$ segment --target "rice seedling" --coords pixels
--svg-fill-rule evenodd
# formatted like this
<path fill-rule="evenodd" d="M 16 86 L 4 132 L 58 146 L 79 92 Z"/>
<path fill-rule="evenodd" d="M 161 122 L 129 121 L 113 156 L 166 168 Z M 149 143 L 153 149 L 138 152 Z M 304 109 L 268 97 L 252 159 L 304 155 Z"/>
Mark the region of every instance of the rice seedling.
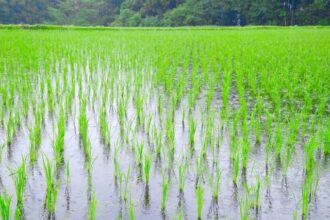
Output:
<path fill-rule="evenodd" d="M 91 195 L 89 207 L 88 219 L 91 220 L 95 220 L 96 218 L 96 214 L 97 202 L 98 204 L 94 190 Z"/>
<path fill-rule="evenodd" d="M 67 185 L 70 181 L 70 161 L 67 161 L 66 164 L 66 170 L 65 168 L 66 172 L 66 179 Z"/>
<path fill-rule="evenodd" d="M 13 180 L 15 188 L 16 194 L 16 199 L 17 203 L 15 216 L 16 218 L 20 218 L 21 212 L 22 214 L 23 206 L 24 192 L 26 184 L 27 177 L 26 170 L 26 160 L 23 156 L 22 159 L 21 165 L 18 166 L 16 170 L 12 170 Z"/>
<path fill-rule="evenodd" d="M 163 173 L 162 184 L 162 192 L 161 207 L 162 212 L 164 212 L 166 208 L 166 203 L 168 194 L 168 190 L 169 180 L 167 179 L 166 178 Z"/>
<path fill-rule="evenodd" d="M 210 187 L 212 190 L 212 198 L 216 201 L 218 200 L 219 190 L 220 185 L 221 171 L 219 166 L 217 166 L 216 169 L 213 174 L 209 174 L 209 181 Z"/>
<path fill-rule="evenodd" d="M 58 123 L 58 127 L 57 136 L 54 141 L 53 147 L 55 156 L 56 165 L 59 166 L 64 160 L 64 147 L 65 129 L 65 114 L 63 109 L 62 107 L 60 114 Z"/>
<path fill-rule="evenodd" d="M 35 115 L 34 127 L 33 127 L 29 129 L 30 147 L 29 153 L 30 159 L 30 163 L 34 163 L 36 161 L 38 152 L 41 142 L 41 131 L 42 117 L 40 112 L 36 112 Z"/>
<path fill-rule="evenodd" d="M 53 165 L 47 156 L 43 156 L 42 160 L 45 178 L 46 184 L 46 200 L 45 205 L 49 212 L 53 212 L 55 211 L 56 199 L 57 201 L 58 187 L 59 183 L 57 179 L 56 178 L 56 172 L 55 165 Z"/>
<path fill-rule="evenodd" d="M 124 201 L 127 201 L 127 194 L 128 190 L 129 178 L 131 174 L 131 167 L 129 166 L 126 173 L 125 178 L 125 186 L 123 195 Z"/>
<path fill-rule="evenodd" d="M 102 104 L 102 106 L 99 111 L 99 117 L 100 131 L 102 139 L 106 145 L 110 145 L 110 129 L 108 125 L 107 120 L 105 104 Z"/>
<path fill-rule="evenodd" d="M 201 219 L 202 218 L 203 202 L 204 204 L 203 198 L 204 188 L 200 185 L 198 185 L 196 189 L 196 193 L 197 205 L 197 215 L 198 219 Z"/>
<path fill-rule="evenodd" d="M 178 167 L 179 184 L 179 190 L 181 194 L 183 192 L 186 179 L 186 177 L 187 173 L 188 165 L 185 161 L 185 159 L 183 159 L 183 162 L 182 160 Z"/>
<path fill-rule="evenodd" d="M 129 205 L 130 203 L 129 208 L 129 219 L 131 220 L 135 220 L 135 216 L 134 205 L 132 198 L 130 198 L 130 202 Z"/>
<path fill-rule="evenodd" d="M 11 218 L 11 196 L 8 195 L 6 191 L 5 191 L 0 194 L 0 207 L 1 219 L 4 220 L 10 220 Z"/>
<path fill-rule="evenodd" d="M 241 198 L 239 201 L 240 218 L 242 220 L 248 220 L 250 219 L 249 208 L 250 210 L 250 205 L 248 196 L 244 196 L 246 197 Z"/>
<path fill-rule="evenodd" d="M 144 159 L 144 173 L 146 184 L 147 185 L 149 184 L 149 180 L 151 165 L 151 158 L 150 154 L 146 153 L 145 152 Z"/>

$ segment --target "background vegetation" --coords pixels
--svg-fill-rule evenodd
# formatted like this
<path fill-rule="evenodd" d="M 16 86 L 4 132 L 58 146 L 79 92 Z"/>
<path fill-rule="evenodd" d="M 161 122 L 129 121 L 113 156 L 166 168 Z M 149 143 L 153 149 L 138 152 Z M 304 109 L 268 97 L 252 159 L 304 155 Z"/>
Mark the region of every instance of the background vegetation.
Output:
<path fill-rule="evenodd" d="M 330 0 L 230 0 L 0 0 L 0 23 L 11 23 L 38 24 L 42 23 L 51 24 L 94 25 L 131 26 L 179 26 L 202 25 L 314 25 L 330 25 Z"/>

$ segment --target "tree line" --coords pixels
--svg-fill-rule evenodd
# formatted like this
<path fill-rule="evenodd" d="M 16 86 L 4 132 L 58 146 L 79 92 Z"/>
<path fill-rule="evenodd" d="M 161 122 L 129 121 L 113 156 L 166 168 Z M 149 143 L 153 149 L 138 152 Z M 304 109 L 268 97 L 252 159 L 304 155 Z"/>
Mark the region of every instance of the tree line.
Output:
<path fill-rule="evenodd" d="M 281 25 L 285 26 L 292 25 L 330 25 L 330 0 L 0 0 L 0 23 L 9 24 L 57 24 L 80 25 L 131 26 L 182 26 L 205 25 L 220 25 L 224 26 L 229 25 L 233 26 L 238 25 Z"/>

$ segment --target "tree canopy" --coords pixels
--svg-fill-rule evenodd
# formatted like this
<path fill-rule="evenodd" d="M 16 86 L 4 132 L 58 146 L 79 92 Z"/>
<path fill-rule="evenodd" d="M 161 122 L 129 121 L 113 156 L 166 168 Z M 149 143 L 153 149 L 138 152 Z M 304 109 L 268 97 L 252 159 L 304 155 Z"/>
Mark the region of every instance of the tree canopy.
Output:
<path fill-rule="evenodd" d="M 330 25 L 330 0 L 0 0 L 0 23 L 53 24 L 86 25 L 141 26 L 180 26 L 203 25 L 298 25 Z"/>

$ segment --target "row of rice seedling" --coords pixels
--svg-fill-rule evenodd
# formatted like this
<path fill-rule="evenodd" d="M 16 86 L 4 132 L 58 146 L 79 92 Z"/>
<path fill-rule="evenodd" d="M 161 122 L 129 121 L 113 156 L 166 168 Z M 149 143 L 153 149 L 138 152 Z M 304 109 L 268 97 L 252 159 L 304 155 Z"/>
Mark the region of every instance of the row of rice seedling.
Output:
<path fill-rule="evenodd" d="M 109 32 L 93 31 L 69 31 L 58 33 L 62 38 L 54 39 L 52 31 L 33 31 L 26 33 L 22 30 L 1 30 L 0 37 L 7 41 L 1 46 L 0 59 L 1 80 L 5 82 L 0 91 L 0 133 L 1 143 L 0 157 L 12 151 L 20 152 L 22 148 L 16 146 L 23 130 L 28 128 L 29 149 L 27 157 L 30 167 L 22 157 L 20 166 L 12 172 L 16 192 L 1 191 L 1 213 L 3 219 L 8 219 L 11 212 L 11 195 L 15 194 L 17 202 L 15 212 L 17 218 L 23 216 L 27 178 L 42 159 L 46 186 L 45 205 L 49 213 L 56 214 L 55 205 L 61 201 L 61 185 L 65 176 L 68 186 L 72 167 L 75 163 L 67 160 L 73 147 L 66 143 L 77 136 L 82 154 L 85 160 L 88 206 L 85 218 L 96 219 L 104 204 L 115 207 L 97 198 L 99 179 L 94 177 L 105 163 L 98 150 L 101 146 L 112 161 L 108 172 L 115 184 L 107 183 L 107 194 L 117 190 L 118 201 L 114 200 L 108 203 L 119 203 L 121 216 L 132 219 L 140 219 L 157 210 L 159 218 L 173 216 L 202 219 L 207 218 L 208 201 L 223 208 L 228 206 L 228 201 L 223 199 L 227 191 L 233 191 L 233 218 L 249 219 L 261 215 L 267 217 L 268 211 L 260 212 L 265 205 L 263 200 L 278 183 L 274 177 L 279 171 L 284 181 L 302 185 L 298 190 L 301 196 L 299 212 L 304 220 L 310 217 L 309 207 L 318 192 L 319 180 L 325 173 L 319 169 L 321 161 L 326 161 L 330 153 L 329 146 L 329 76 L 328 30 L 298 29 L 294 30 L 269 30 L 268 34 L 255 30 L 212 31 L 205 33 L 197 30 L 145 31 L 126 30 Z M 150 212 L 142 212 L 136 208 L 142 208 L 134 190 L 145 193 L 145 200 L 157 203 L 148 205 Z M 51 129 L 51 151 L 47 151 L 47 128 Z M 291 173 L 303 167 L 303 177 L 298 180 Z M 168 204 L 179 199 L 177 210 Z M 3 159 L 10 164 L 13 159 L 8 156 Z M 100 139 L 100 143 L 95 142 L 95 132 Z M 10 39 L 8 35 L 16 35 L 17 39 Z M 73 123 L 73 132 L 69 127 L 69 122 Z M 64 176 L 61 168 L 66 164 Z M 17 83 L 23 86 L 14 90 Z M 314 43 L 313 47 L 307 45 L 309 41 Z M 189 204 L 187 209 L 183 201 Z M 280 208 L 274 207 L 275 213 Z"/>

